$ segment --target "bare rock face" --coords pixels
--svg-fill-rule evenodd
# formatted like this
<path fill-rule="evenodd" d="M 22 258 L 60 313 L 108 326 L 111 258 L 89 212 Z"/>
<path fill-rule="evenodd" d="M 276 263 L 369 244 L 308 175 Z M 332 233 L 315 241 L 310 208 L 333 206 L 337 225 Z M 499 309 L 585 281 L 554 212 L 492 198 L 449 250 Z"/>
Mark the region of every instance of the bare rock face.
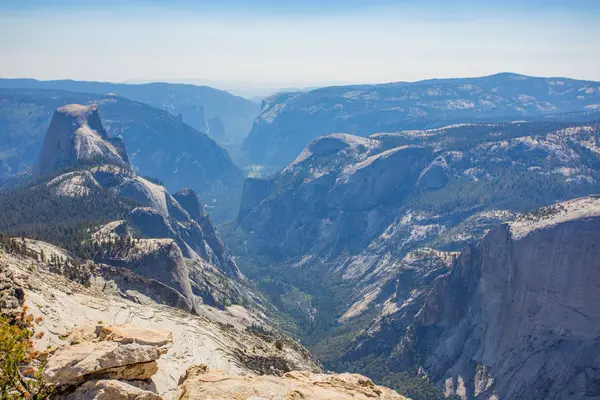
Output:
<path fill-rule="evenodd" d="M 222 121 L 219 117 L 214 117 L 209 119 L 208 119 L 207 123 L 208 127 L 208 132 L 210 136 L 216 140 L 226 139 L 226 131 Z"/>
<path fill-rule="evenodd" d="M 66 166 L 98 164 L 113 164 L 129 168 L 129 163 L 122 140 L 115 138 L 110 138 L 102 126 L 97 105 L 87 105 L 71 104 L 56 109 L 47 132 L 38 162 L 35 168 L 36 175 L 49 174 Z"/>
<path fill-rule="evenodd" d="M 60 258 L 65 262 L 69 255 L 67 251 L 43 242 L 26 240 L 28 255 L 13 254 L 0 249 L 0 269 L 6 269 L 15 285 L 24 289 L 25 303 L 34 317 L 43 317 L 37 331 L 45 333 L 42 339 L 34 341 L 38 350 L 59 349 L 49 355 L 48 373 L 73 384 L 60 385 L 60 399 L 86 399 L 84 393 L 96 394 L 94 385 L 90 383 L 85 388 L 77 389 L 88 381 L 123 380 L 119 387 L 133 390 L 129 384 L 153 392 L 170 400 L 178 385 L 178 379 L 187 368 L 193 365 L 204 364 L 232 375 L 259 374 L 279 375 L 292 370 L 322 371 L 320 366 L 305 348 L 270 328 L 264 314 L 236 305 L 220 310 L 202 303 L 197 310 L 197 315 L 162 304 L 134 288 L 122 294 L 108 275 L 93 276 L 85 286 L 53 272 L 35 254 L 43 250 L 45 254 Z M 124 280 L 137 280 L 136 289 L 149 284 L 148 290 L 157 290 L 150 285 L 156 281 L 146 281 L 132 273 L 122 276 Z M 106 391 L 110 400 L 135 399 L 134 394 L 127 397 L 110 397 L 113 392 L 101 387 L 98 396 Z M 150 376 L 151 380 L 138 380 Z"/>
<path fill-rule="evenodd" d="M 238 222 L 243 220 L 244 217 L 256 206 L 271 194 L 275 188 L 275 185 L 270 180 L 255 178 L 247 178 L 243 185 L 242 199 L 238 215 Z"/>
<path fill-rule="evenodd" d="M 169 332 L 157 331 L 131 326 L 98 326 L 95 330 L 95 336 L 91 334 L 90 329 L 79 329 L 71 334 L 74 344 L 58 349 L 49 358 L 43 375 L 47 381 L 53 384 L 62 391 L 80 385 L 85 381 L 92 379 L 111 379 L 131 381 L 148 380 L 156 373 L 158 368 L 156 362 L 172 343 L 172 336 Z"/>
<path fill-rule="evenodd" d="M 114 380 L 93 380 L 85 383 L 79 387 L 73 392 L 59 397 L 55 400 L 162 400 L 162 397 L 152 392 L 141 389 L 125 382 Z"/>
<path fill-rule="evenodd" d="M 302 399 L 313 400 L 337 399 L 342 400 L 350 399 L 357 400 L 361 399 L 402 400 L 407 399 L 391 389 L 375 385 L 369 378 L 356 374 L 321 374 L 304 371 L 297 371 L 289 372 L 280 377 L 251 375 L 243 376 L 231 376 L 217 370 L 210 370 L 204 365 L 189 368 L 181 379 L 176 398 L 180 400 L 220 400 L 241 399 L 290 400 Z"/>
<path fill-rule="evenodd" d="M 15 280 L 13 273 L 2 265 L 0 265 L 0 310 L 2 315 L 14 316 L 20 312 L 25 300 L 25 293 L 23 288 L 20 283 Z"/>
<path fill-rule="evenodd" d="M 146 329 L 137 326 L 127 325 L 122 326 L 99 326 L 96 330 L 98 333 L 98 339 L 101 341 L 111 341 L 125 344 L 134 343 L 144 345 L 148 345 L 160 347 L 169 346 L 173 340 L 171 332 Z"/>
<path fill-rule="evenodd" d="M 245 184 L 238 220 L 239 227 L 254 233 L 249 238 L 249 247 L 260 253 L 282 258 L 299 257 L 310 254 L 334 258 L 345 251 L 354 253 L 362 249 L 392 222 L 395 208 L 401 206 L 418 179 L 421 172 L 433 160 L 433 152 L 428 148 L 416 145 L 402 146 L 383 151 L 381 141 L 338 133 L 321 137 L 311 141 L 297 158 L 284 169 L 268 179 L 248 179 Z"/>
<path fill-rule="evenodd" d="M 112 221 L 94 233 L 93 240 L 100 243 L 127 238 L 133 239 L 134 234 L 144 238 L 137 241 L 135 246 L 125 246 L 117 252 L 106 252 L 98 256 L 95 261 L 130 270 L 142 277 L 155 280 L 173 289 L 177 293 L 168 293 L 163 290 L 151 291 L 150 296 L 155 299 L 162 298 L 165 303 L 193 311 L 198 303 L 222 306 L 227 303 L 239 303 L 244 297 L 249 303 L 252 296 L 232 256 L 217 232 L 210 217 L 203 208 L 195 192 L 187 188 L 172 196 L 161 184 L 138 176 L 131 170 L 109 160 L 99 160 L 105 164 L 60 174 L 46 184 L 56 195 L 78 199 L 96 195 L 115 195 L 123 201 L 132 201 L 141 206 L 132 209 L 124 220 Z M 140 288 L 140 281 L 129 279 L 118 270 L 104 270 L 126 286 L 128 282 Z M 224 281 L 231 278 L 233 285 L 225 285 Z M 76 159 L 69 165 L 79 167 Z"/>
<path fill-rule="evenodd" d="M 449 394 L 456 394 L 465 399 L 591 399 L 600 396 L 600 376 L 597 369 L 600 364 L 600 312 L 597 306 L 600 296 L 600 197 L 592 196 L 562 203 L 522 216 L 512 223 L 492 229 L 478 245 L 463 252 L 448 275 L 438 280 L 417 317 L 417 334 L 423 350 L 423 366 L 429 377 Z"/>
<path fill-rule="evenodd" d="M 237 278 L 241 278 L 241 273 L 235 263 L 231 254 L 215 228 L 209 215 L 205 210 L 196 194 L 192 189 L 186 188 L 174 194 L 173 197 L 199 226 L 201 228 L 202 238 L 198 241 L 204 243 L 205 249 L 199 249 L 200 254 L 208 261 L 232 277 Z M 200 246 L 195 247 L 200 248 Z"/>

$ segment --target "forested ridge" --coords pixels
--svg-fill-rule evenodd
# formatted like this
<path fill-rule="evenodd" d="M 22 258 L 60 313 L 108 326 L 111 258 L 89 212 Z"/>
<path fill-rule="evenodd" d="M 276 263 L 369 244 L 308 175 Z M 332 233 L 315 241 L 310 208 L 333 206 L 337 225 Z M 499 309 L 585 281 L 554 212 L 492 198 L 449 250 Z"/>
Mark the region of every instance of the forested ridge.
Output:
<path fill-rule="evenodd" d="M 0 195 L 0 232 L 11 237 L 24 237 L 44 241 L 66 249 L 83 258 L 90 258 L 93 250 L 91 244 L 87 242 L 94 228 L 111 221 L 122 219 L 136 206 L 135 202 L 117 197 L 109 191 L 102 188 L 91 186 L 89 194 L 84 196 L 57 196 L 54 188 L 47 185 L 47 180 L 38 180 L 24 186 Z"/>

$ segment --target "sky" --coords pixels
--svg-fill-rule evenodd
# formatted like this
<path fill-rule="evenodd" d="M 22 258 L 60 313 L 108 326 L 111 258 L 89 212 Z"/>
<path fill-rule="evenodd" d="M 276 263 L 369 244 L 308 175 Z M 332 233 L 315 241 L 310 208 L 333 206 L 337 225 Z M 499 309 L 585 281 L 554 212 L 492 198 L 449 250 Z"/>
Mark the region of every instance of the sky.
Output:
<path fill-rule="evenodd" d="M 215 86 L 270 88 L 296 88 L 352 83 L 371 83 L 485 75 L 501 72 L 513 72 L 537 76 L 559 76 L 600 81 L 600 0 L 306 0 L 205 0 L 110 0 L 98 1 L 76 0 L 0 0 L 0 77 L 25 77 L 41 79 L 67 79 L 124 82 L 161 81 L 211 83 Z"/>

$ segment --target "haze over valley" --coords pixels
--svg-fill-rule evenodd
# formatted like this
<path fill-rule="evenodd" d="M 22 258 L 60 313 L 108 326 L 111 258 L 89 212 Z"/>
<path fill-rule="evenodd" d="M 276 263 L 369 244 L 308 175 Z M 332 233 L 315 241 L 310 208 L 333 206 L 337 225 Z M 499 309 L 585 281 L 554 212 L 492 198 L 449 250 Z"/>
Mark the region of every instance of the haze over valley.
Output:
<path fill-rule="evenodd" d="M 227 399 L 600 400 L 600 77 L 598 3 L 585 0 L 477 2 L 471 0 L 286 2 L 229 0 L 222 2 L 111 1 L 94 4 L 66 0 L 7 2 L 0 5 L 0 246 L 0 398 L 115 400 Z"/>

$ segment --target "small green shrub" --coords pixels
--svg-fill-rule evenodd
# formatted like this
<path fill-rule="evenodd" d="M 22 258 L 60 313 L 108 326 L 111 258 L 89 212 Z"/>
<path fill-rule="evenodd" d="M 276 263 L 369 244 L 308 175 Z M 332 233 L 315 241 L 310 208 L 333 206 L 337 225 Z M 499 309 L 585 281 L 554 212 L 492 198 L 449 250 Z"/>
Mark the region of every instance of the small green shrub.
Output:
<path fill-rule="evenodd" d="M 34 347 L 34 340 L 42 337 L 42 333 L 35 333 L 35 325 L 40 323 L 41 319 L 36 319 L 27 312 L 27 308 L 25 307 L 14 319 L 4 315 L 0 316 L 0 399 L 4 400 L 23 399 L 41 400 L 49 398 L 53 388 L 43 381 L 42 375 L 44 364 L 41 360 L 41 354 Z"/>

